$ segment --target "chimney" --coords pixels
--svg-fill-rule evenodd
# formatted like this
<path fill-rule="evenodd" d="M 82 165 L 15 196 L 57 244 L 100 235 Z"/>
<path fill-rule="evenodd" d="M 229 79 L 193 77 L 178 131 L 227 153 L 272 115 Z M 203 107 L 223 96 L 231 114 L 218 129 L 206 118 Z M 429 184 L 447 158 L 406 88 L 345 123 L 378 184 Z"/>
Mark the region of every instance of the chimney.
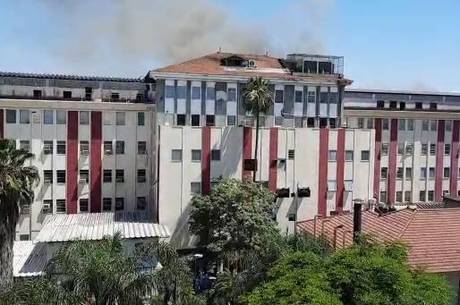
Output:
<path fill-rule="evenodd" d="M 354 243 L 357 243 L 362 230 L 362 206 L 363 200 L 359 199 L 355 199 L 354 201 L 353 199 L 354 205 L 353 228 L 353 239 Z"/>

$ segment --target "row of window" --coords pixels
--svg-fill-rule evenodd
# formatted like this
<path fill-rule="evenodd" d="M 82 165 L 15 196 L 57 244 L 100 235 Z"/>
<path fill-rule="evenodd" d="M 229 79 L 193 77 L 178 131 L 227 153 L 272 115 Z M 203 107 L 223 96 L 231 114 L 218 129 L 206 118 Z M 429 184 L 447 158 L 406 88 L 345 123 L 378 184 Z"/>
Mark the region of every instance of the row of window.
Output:
<path fill-rule="evenodd" d="M 182 153 L 182 149 L 172 149 L 171 154 L 171 161 L 180 162 L 183 158 Z M 194 162 L 201 162 L 202 158 L 202 151 L 199 149 L 192 149 L 191 152 L 191 161 Z M 220 161 L 221 159 L 221 151 L 216 149 L 212 149 L 214 150 L 211 150 L 211 160 L 214 161 Z"/>
<path fill-rule="evenodd" d="M 337 160 L 337 151 L 335 150 L 329 150 L 328 155 L 328 161 L 331 162 L 336 162 Z M 361 161 L 369 161 L 370 159 L 370 151 L 368 150 L 361 150 Z M 345 161 L 353 161 L 354 156 L 353 158 L 354 152 L 351 150 L 346 150 L 345 153 Z"/>
<path fill-rule="evenodd" d="M 389 107 L 389 109 L 398 109 L 398 101 L 390 101 L 388 105 Z M 378 100 L 377 103 L 377 108 L 380 109 L 384 109 L 385 107 L 385 101 L 383 100 Z M 421 102 L 415 102 L 415 109 L 419 110 L 423 109 L 423 103 Z M 437 108 L 437 103 L 435 103 L 431 102 L 430 104 L 429 102 L 429 109 L 432 110 L 436 110 Z M 401 110 L 405 110 L 406 108 L 406 102 L 399 102 L 399 109 Z"/>
<path fill-rule="evenodd" d="M 56 170 L 56 183 L 61 184 L 66 184 L 66 170 Z M 53 183 L 53 170 L 44 170 L 43 175 L 44 179 L 43 180 L 45 184 L 49 184 Z M 113 171 L 109 169 L 103 169 L 103 183 L 111 183 L 112 179 Z M 137 183 L 146 183 L 146 169 L 137 169 Z M 124 183 L 124 169 L 115 169 L 115 182 L 120 183 Z M 79 170 L 80 179 L 79 179 L 80 183 L 89 183 L 89 170 Z"/>
<path fill-rule="evenodd" d="M 409 203 L 413 202 L 412 199 L 412 192 L 410 191 L 396 191 L 395 196 L 396 194 L 396 199 L 395 197 L 396 202 L 400 202 L 400 203 L 404 202 Z M 419 192 L 419 201 L 422 202 L 433 202 L 434 200 L 434 191 L 432 190 L 427 191 L 423 190 Z M 387 191 L 380 191 L 380 202 L 387 202 Z M 449 194 L 449 190 L 443 190 L 443 195 Z M 458 194 L 459 196 L 460 194 L 460 190 Z M 404 194 L 404 199 L 403 197 Z"/>
<path fill-rule="evenodd" d="M 50 155 L 54 153 L 54 140 L 44 140 L 43 153 L 46 155 Z M 90 146 L 89 141 L 80 141 L 79 144 L 80 151 L 80 155 L 89 155 Z M 56 141 L 56 153 L 62 155 L 66 155 L 66 141 Z M 139 155 L 143 155 L 147 154 L 147 145 L 146 141 L 137 141 L 137 152 Z M 115 154 L 125 154 L 125 142 L 117 140 L 115 143 Z M 103 146 L 105 155 L 113 155 L 113 141 L 104 141 Z M 19 148 L 31 152 L 30 142 L 29 140 L 19 140 Z"/>
<path fill-rule="evenodd" d="M 425 167 L 421 167 L 420 170 L 420 179 L 425 181 L 427 177 L 430 179 L 435 179 L 435 167 L 431 167 L 427 168 Z M 405 179 L 407 180 L 411 180 L 412 178 L 412 168 L 410 167 L 406 167 L 405 170 Z M 446 178 L 450 178 L 451 171 L 451 167 L 444 167 L 443 170 L 443 178 L 448 179 Z M 402 167 L 398 167 L 396 173 L 396 178 L 399 179 L 403 179 L 404 168 Z M 386 167 L 382 167 L 381 170 L 381 178 L 383 179 L 387 179 L 388 175 L 388 168 Z M 458 176 L 460 180 L 460 169 L 458 169 L 459 176 Z"/>
<path fill-rule="evenodd" d="M 115 205 L 113 208 L 113 202 L 112 198 L 108 197 L 104 197 L 102 204 L 102 211 L 106 212 L 114 210 L 117 211 L 123 211 L 124 209 L 125 201 L 123 197 L 115 197 Z M 43 201 L 42 210 L 42 214 L 53 214 L 53 199 L 47 199 Z M 56 213 L 66 213 L 67 207 L 66 203 L 66 199 L 56 199 Z M 80 198 L 79 201 L 79 211 L 83 213 L 85 212 L 89 212 L 89 198 Z M 146 209 L 147 205 L 146 197 L 141 196 L 137 197 L 136 204 L 136 209 L 141 211 Z M 24 209 L 20 211 L 23 214 L 27 214 L 31 211 L 28 209 Z"/>
<path fill-rule="evenodd" d="M 58 124 L 67 124 L 67 111 L 63 110 L 42 110 L 43 122 L 45 124 L 54 124 L 55 121 L 57 125 Z M 30 124 L 31 120 L 31 110 L 23 109 L 19 111 L 19 124 Z M 11 109 L 6 109 L 6 122 L 9 124 L 17 124 L 17 110 Z M 79 125 L 90 125 L 90 111 L 79 111 Z M 115 125 L 122 126 L 126 124 L 126 112 L 115 112 Z M 145 112 L 137 112 L 137 126 L 145 126 Z M 113 119 L 110 113 L 104 113 L 104 125 L 113 125 Z M 32 111 L 33 114 L 36 111 Z"/>
<path fill-rule="evenodd" d="M 414 127 L 415 119 L 398 119 L 398 129 L 402 131 L 406 130 L 410 131 L 414 131 Z M 374 129 L 374 118 L 357 118 L 357 128 L 363 129 L 365 128 L 370 129 Z M 422 120 L 422 131 L 436 131 L 438 127 L 438 121 L 434 120 Z M 384 118 L 382 121 L 382 130 L 389 130 L 390 119 Z M 445 123 L 445 131 L 452 131 L 452 121 L 447 120 Z"/>
<path fill-rule="evenodd" d="M 397 151 L 398 155 L 412 155 L 414 151 L 414 145 L 410 143 L 398 143 L 397 146 Z M 436 143 L 432 143 L 428 144 L 426 143 L 422 143 L 421 146 L 421 155 L 427 156 L 429 152 L 429 155 L 436 155 Z M 389 154 L 389 143 L 382 143 L 381 146 L 381 155 L 385 155 L 384 156 Z M 446 155 L 450 155 L 451 151 L 451 144 L 444 144 L 444 154 Z"/>

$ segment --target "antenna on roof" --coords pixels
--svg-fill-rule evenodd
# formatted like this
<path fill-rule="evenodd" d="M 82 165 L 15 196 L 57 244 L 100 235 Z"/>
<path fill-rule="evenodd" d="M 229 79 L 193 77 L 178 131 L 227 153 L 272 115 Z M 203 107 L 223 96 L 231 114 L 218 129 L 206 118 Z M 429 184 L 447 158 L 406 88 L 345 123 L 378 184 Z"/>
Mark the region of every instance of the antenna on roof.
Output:
<path fill-rule="evenodd" d="M 219 45 L 218 52 L 219 53 L 221 53 L 222 50 L 220 46 Z"/>

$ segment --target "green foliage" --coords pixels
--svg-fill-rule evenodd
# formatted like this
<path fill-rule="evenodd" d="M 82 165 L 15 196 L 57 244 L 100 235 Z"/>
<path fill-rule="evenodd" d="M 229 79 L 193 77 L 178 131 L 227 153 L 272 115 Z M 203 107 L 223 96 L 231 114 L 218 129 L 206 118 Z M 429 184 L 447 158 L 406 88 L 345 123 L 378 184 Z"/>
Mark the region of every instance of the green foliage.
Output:
<path fill-rule="evenodd" d="M 252 250 L 257 251 L 265 246 L 265 239 L 269 236 L 279 234 L 275 222 L 272 218 L 273 209 L 276 207 L 275 200 L 275 195 L 266 188 L 256 183 L 234 179 L 223 180 L 214 188 L 209 196 L 204 196 L 198 195 L 193 197 L 191 205 L 192 209 L 190 215 L 190 228 L 191 232 L 199 236 L 201 244 L 206 246 L 211 252 L 237 252 L 245 250 Z"/>
<path fill-rule="evenodd" d="M 269 270 L 267 280 L 243 298 L 243 303 L 248 305 L 283 304 L 311 304 L 376 305 L 414 305 L 418 304 L 433 305 L 447 305 L 451 303 L 452 291 L 446 280 L 440 276 L 412 270 L 407 263 L 407 251 L 403 245 L 399 244 L 384 245 L 365 239 L 359 244 L 333 253 L 328 256 L 324 256 L 310 251 L 294 252 L 283 257 Z"/>
<path fill-rule="evenodd" d="M 261 77 L 256 77 L 250 79 L 244 89 L 242 94 L 244 98 L 244 105 L 246 110 L 257 116 L 261 113 L 267 112 L 273 102 L 273 94 L 269 88 L 269 81 Z"/>

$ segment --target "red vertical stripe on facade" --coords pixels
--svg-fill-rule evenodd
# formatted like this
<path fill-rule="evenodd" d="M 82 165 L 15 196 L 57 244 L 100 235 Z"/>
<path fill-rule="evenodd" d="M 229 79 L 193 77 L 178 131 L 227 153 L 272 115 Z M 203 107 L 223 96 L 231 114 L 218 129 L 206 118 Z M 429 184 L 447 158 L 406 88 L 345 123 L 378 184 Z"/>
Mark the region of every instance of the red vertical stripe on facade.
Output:
<path fill-rule="evenodd" d="M 202 130 L 202 160 L 201 164 L 202 168 L 201 172 L 202 178 L 202 193 L 205 195 L 209 194 L 211 190 L 211 149 L 210 145 L 211 139 L 211 127 L 203 127 Z"/>
<path fill-rule="evenodd" d="M 3 139 L 4 137 L 4 110 L 2 109 L 0 109 L 0 139 Z"/>
<path fill-rule="evenodd" d="M 90 179 L 91 184 L 90 193 L 90 211 L 93 213 L 101 211 L 101 190 L 102 168 L 101 152 L 102 142 L 102 113 L 98 111 L 99 112 L 91 112 L 91 145 L 90 149 L 91 155 L 90 164 L 91 168 Z"/>
<path fill-rule="evenodd" d="M 382 119 L 380 118 L 376 118 L 374 122 L 375 134 L 374 161 L 373 194 L 374 198 L 376 198 L 378 203 L 380 200 L 380 182 L 381 160 L 381 152 L 382 130 Z"/>
<path fill-rule="evenodd" d="M 328 166 L 329 134 L 329 129 L 325 128 L 321 128 L 319 131 L 319 162 L 318 185 L 318 214 L 326 217 L 327 211 L 327 184 Z"/>
<path fill-rule="evenodd" d="M 436 153 L 435 184 L 435 201 L 439 203 L 442 199 L 442 192 L 443 170 L 444 148 L 445 126 L 445 120 L 438 120 L 437 137 Z"/>
<path fill-rule="evenodd" d="M 269 187 L 270 191 L 275 192 L 276 192 L 277 186 L 277 171 L 278 149 L 278 128 L 271 128 L 270 131 L 269 154 Z"/>
<path fill-rule="evenodd" d="M 252 173 L 253 172 L 244 170 L 244 160 L 253 158 L 252 153 L 252 128 L 250 127 L 244 127 L 243 132 L 243 165 L 242 176 L 243 180 L 248 179 L 248 180 L 252 178 Z"/>
<path fill-rule="evenodd" d="M 345 146 L 346 134 L 344 128 L 339 128 L 337 134 L 337 158 L 336 167 L 337 165 L 336 174 L 337 187 L 336 200 L 336 211 L 342 211 L 344 204 L 344 184 L 345 162 Z"/>
<path fill-rule="evenodd" d="M 395 203 L 396 173 L 397 152 L 398 142 L 398 119 L 391 119 L 390 134 L 390 142 L 388 172 L 388 177 L 387 181 L 388 185 L 388 203 L 392 205 Z"/>
<path fill-rule="evenodd" d="M 67 213 L 72 214 L 77 213 L 78 187 L 78 183 L 77 179 L 78 175 L 78 111 L 68 111 L 67 130 L 67 159 L 66 182 L 67 204 Z"/>
<path fill-rule="evenodd" d="M 451 169 L 450 182 L 450 194 L 453 196 L 457 196 L 458 190 L 457 184 L 458 174 L 458 167 L 459 145 L 459 135 L 460 121 L 454 121 L 453 124 L 452 137 L 451 150 L 451 156 L 450 165 Z"/>

